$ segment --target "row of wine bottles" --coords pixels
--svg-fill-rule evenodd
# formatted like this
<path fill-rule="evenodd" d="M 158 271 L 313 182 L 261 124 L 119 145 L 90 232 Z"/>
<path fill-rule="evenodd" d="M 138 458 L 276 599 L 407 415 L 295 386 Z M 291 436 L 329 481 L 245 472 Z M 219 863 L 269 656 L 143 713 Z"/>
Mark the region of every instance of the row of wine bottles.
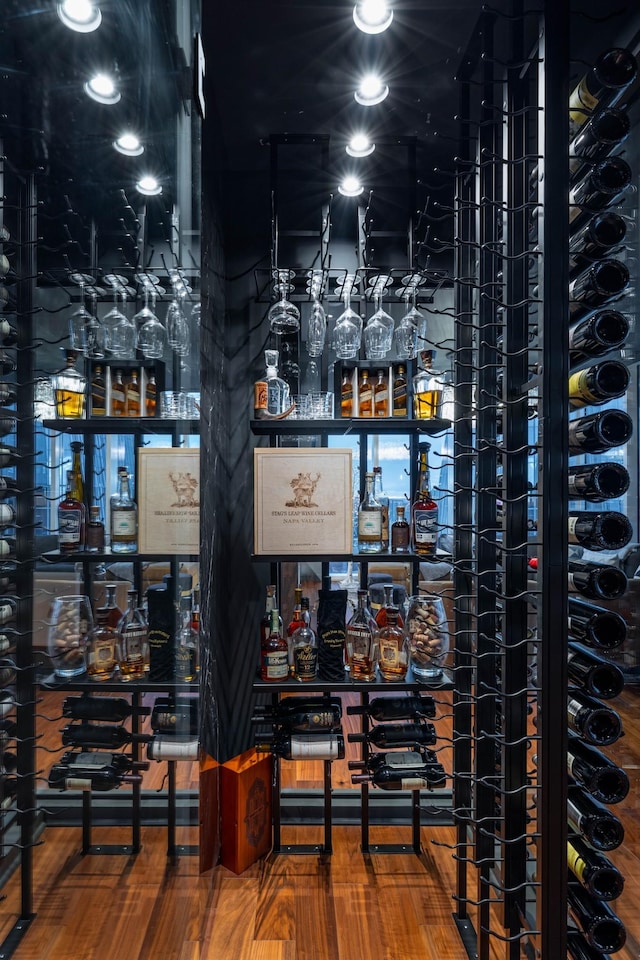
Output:
<path fill-rule="evenodd" d="M 62 746 L 79 747 L 83 749 L 114 750 L 133 744 L 147 744 L 147 758 L 157 760 L 177 760 L 186 759 L 195 760 L 198 756 L 198 739 L 186 739 L 173 733 L 165 733 L 161 735 L 137 733 L 133 733 L 121 725 L 90 723 L 82 720 L 82 722 L 69 724 L 62 731 Z"/>
<path fill-rule="evenodd" d="M 198 700 L 194 697 L 157 697 L 152 708 L 141 706 L 133 707 L 130 701 L 123 697 L 95 696 L 87 694 L 65 698 L 62 705 L 62 714 L 66 718 L 88 724 L 92 721 L 100 721 L 110 723 L 120 723 L 135 714 L 139 717 L 150 716 L 150 724 L 153 734 L 191 736 L 198 734 Z"/>

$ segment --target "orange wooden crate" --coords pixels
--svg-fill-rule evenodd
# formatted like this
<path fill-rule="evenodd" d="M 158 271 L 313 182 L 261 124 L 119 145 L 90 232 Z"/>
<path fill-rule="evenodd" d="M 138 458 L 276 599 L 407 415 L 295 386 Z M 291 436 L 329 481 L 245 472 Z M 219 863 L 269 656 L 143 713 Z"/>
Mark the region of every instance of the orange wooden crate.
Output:
<path fill-rule="evenodd" d="M 221 864 L 239 875 L 259 858 L 270 850 L 272 843 L 272 819 L 271 804 L 272 782 L 272 759 L 270 754 L 259 754 L 252 748 L 224 763 L 220 768 L 221 812 Z"/>

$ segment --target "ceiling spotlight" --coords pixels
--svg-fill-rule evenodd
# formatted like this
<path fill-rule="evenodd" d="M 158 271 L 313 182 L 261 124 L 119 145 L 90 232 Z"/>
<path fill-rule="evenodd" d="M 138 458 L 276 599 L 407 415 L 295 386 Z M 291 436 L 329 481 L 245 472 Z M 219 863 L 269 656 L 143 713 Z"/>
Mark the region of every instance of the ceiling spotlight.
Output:
<path fill-rule="evenodd" d="M 103 73 L 97 74 L 84 84 L 84 89 L 88 96 L 100 103 L 109 105 L 118 103 L 121 99 L 121 95 L 111 77 Z"/>
<path fill-rule="evenodd" d="M 363 77 L 357 89 L 354 94 L 356 101 L 363 106 L 372 106 L 380 103 L 389 95 L 389 88 L 380 77 L 370 74 Z"/>
<path fill-rule="evenodd" d="M 139 156 L 144 152 L 144 147 L 137 136 L 130 132 L 125 132 L 117 139 L 113 141 L 113 145 L 116 150 L 123 155 L 132 157 Z"/>
<path fill-rule="evenodd" d="M 390 26 L 393 19 L 393 11 L 389 3 L 384 0 L 360 0 L 354 5 L 353 18 L 356 25 L 360 30 L 368 34 L 378 34 L 383 32 Z"/>
<path fill-rule="evenodd" d="M 360 158 L 368 156 L 375 150 L 375 143 L 371 142 L 365 134 L 361 133 L 353 136 L 345 148 L 348 155 L 355 158 Z"/>
<path fill-rule="evenodd" d="M 57 4 L 57 12 L 58 16 L 65 26 L 74 31 L 84 33 L 92 32 L 100 26 L 102 19 L 102 15 L 98 6 L 90 0 L 66 0 Z"/>
<path fill-rule="evenodd" d="M 358 178 L 354 176 L 346 176 L 342 181 L 338 188 L 340 194 L 346 197 L 356 197 L 362 194 L 364 187 Z"/>
<path fill-rule="evenodd" d="M 156 196 L 162 194 L 162 186 L 154 176 L 150 175 L 145 175 L 138 180 L 136 184 L 136 188 L 138 192 L 146 196 Z"/>

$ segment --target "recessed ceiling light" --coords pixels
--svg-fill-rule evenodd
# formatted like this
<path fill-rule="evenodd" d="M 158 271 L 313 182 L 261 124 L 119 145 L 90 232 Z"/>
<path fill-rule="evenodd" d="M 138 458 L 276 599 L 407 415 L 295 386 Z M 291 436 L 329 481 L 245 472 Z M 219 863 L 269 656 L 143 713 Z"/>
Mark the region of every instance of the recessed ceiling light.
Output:
<path fill-rule="evenodd" d="M 393 19 L 393 11 L 389 3 L 384 0 L 360 0 L 354 5 L 353 18 L 356 25 L 360 30 L 368 34 L 378 34 L 383 32 L 390 26 Z"/>
<path fill-rule="evenodd" d="M 371 142 L 366 134 L 360 133 L 353 136 L 345 148 L 348 155 L 356 158 L 360 158 L 368 156 L 375 150 L 375 143 Z"/>
<path fill-rule="evenodd" d="M 114 104 L 119 102 L 121 98 L 121 94 L 117 89 L 114 80 L 108 75 L 104 73 L 98 73 L 84 84 L 84 89 L 88 96 L 100 103 L 107 104 Z"/>
<path fill-rule="evenodd" d="M 376 105 L 383 101 L 389 94 L 389 88 L 379 76 L 372 74 L 368 74 L 362 78 L 358 87 L 354 94 L 356 101 L 363 106 L 371 106 Z"/>
<path fill-rule="evenodd" d="M 57 4 L 57 12 L 60 19 L 68 28 L 77 32 L 86 33 L 94 31 L 101 25 L 102 15 L 98 6 L 90 0 L 65 0 Z"/>
<path fill-rule="evenodd" d="M 153 175 L 145 175 L 138 180 L 136 184 L 136 188 L 138 192 L 146 196 L 156 196 L 162 193 L 162 187 L 158 180 Z"/>
<path fill-rule="evenodd" d="M 129 132 L 125 132 L 113 142 L 114 148 L 123 155 L 135 157 L 141 155 L 144 151 L 144 147 L 137 136 L 133 133 Z"/>
<path fill-rule="evenodd" d="M 355 197 L 362 194 L 364 187 L 357 177 L 349 175 L 344 177 L 338 188 L 340 194 L 346 197 Z"/>

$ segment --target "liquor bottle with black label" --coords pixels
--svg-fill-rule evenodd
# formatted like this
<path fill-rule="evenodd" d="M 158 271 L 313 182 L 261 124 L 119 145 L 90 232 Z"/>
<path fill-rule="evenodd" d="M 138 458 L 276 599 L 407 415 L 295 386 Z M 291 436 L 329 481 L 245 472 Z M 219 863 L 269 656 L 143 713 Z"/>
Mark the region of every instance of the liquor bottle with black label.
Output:
<path fill-rule="evenodd" d="M 416 491 L 416 495 L 411 507 L 411 530 L 413 549 L 415 553 L 423 557 L 434 557 L 436 552 L 438 531 L 438 506 L 431 496 L 429 478 L 428 455 L 430 444 L 421 442 L 418 446 L 419 456 L 418 475 Z"/>
<path fill-rule="evenodd" d="M 624 827 L 621 821 L 603 804 L 596 800 L 575 783 L 571 783 L 568 787 L 568 826 L 575 832 L 585 838 L 594 849 L 601 851 L 608 851 L 616 849 L 621 845 L 624 839 Z"/>
<path fill-rule="evenodd" d="M 606 746 L 615 743 L 623 734 L 621 717 L 613 709 L 596 699 L 573 688 L 568 691 L 567 706 L 567 719 L 569 727 L 587 742 L 599 746 Z"/>
<path fill-rule="evenodd" d="M 589 646 L 607 649 L 614 649 L 620 646 L 625 640 L 627 636 L 627 624 L 623 617 L 614 611 L 597 606 L 577 597 L 570 596 L 568 600 L 568 629 L 571 636 Z"/>
<path fill-rule="evenodd" d="M 586 743 L 576 734 L 569 733 L 567 753 L 567 765 L 568 773 L 583 787 L 598 800 L 608 805 L 619 803 L 627 796 L 630 786 L 628 777 L 625 771 L 614 763 L 597 748 Z"/>
<path fill-rule="evenodd" d="M 631 417 L 624 411 L 612 409 L 592 413 L 569 422 L 569 455 L 578 455 L 586 453 L 602 453 L 628 442 L 633 433 L 633 422 Z"/>
<path fill-rule="evenodd" d="M 91 404 L 91 417 L 102 417 L 106 416 L 106 381 L 103 365 L 96 365 L 91 380 L 90 390 Z"/>
<path fill-rule="evenodd" d="M 150 720 L 151 729 L 157 734 L 191 736 L 197 735 L 199 722 L 198 703 L 197 698 L 165 698 L 159 697 L 155 701 Z"/>
<path fill-rule="evenodd" d="M 588 693 L 601 699 L 612 699 L 618 696 L 624 688 L 624 676 L 618 666 L 581 644 L 569 641 L 567 655 L 569 681 L 576 684 Z"/>
<path fill-rule="evenodd" d="M 625 515 L 616 511 L 601 512 L 593 511 L 569 511 L 568 520 L 568 535 L 569 543 L 581 545 L 587 549 L 594 551 L 616 551 L 627 545 L 632 540 L 633 532 L 631 524 Z"/>
<path fill-rule="evenodd" d="M 569 573 L 568 577 L 569 589 L 575 590 L 592 599 L 601 600 L 611 600 L 616 599 L 623 595 L 627 589 L 628 581 L 626 574 L 620 568 L 609 565 L 604 565 L 571 558 L 569 562 Z"/>
<path fill-rule="evenodd" d="M 621 497 L 629 489 L 630 479 L 627 469 L 618 463 L 612 463 L 588 464 L 571 467 L 568 478 L 568 489 L 569 499 L 579 498 L 591 502 L 597 503 Z"/>

